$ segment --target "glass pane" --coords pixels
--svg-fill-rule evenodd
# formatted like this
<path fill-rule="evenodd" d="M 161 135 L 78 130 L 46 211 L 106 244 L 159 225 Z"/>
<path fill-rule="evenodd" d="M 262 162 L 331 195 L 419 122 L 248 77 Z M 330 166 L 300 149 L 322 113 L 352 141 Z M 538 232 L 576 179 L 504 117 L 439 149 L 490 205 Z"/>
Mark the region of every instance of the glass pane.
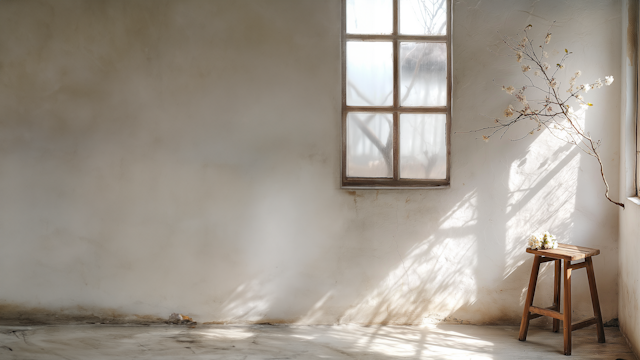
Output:
<path fill-rule="evenodd" d="M 400 94 L 402 106 L 446 106 L 447 95 L 447 49 L 445 43 L 428 43 L 402 42 L 400 48 Z"/>
<path fill-rule="evenodd" d="M 391 42 L 357 42 L 349 41 L 347 44 L 347 105 L 356 106 L 389 106 L 393 105 L 393 48 Z"/>
<path fill-rule="evenodd" d="M 400 178 L 423 179 L 446 179 L 446 163 L 447 159 L 446 138 L 446 114 L 401 114 L 400 117 Z"/>
<path fill-rule="evenodd" d="M 374 113 L 349 113 L 347 116 L 347 177 L 378 177 L 389 178 L 393 176 L 393 137 L 392 132 L 393 126 L 392 114 Z"/>
<path fill-rule="evenodd" d="M 399 29 L 401 34 L 416 35 L 446 35 L 447 7 L 446 0 L 400 0 L 400 18 Z"/>
<path fill-rule="evenodd" d="M 346 31 L 351 34 L 388 34 L 392 33 L 393 25 L 392 18 L 393 14 L 392 7 L 393 0 L 347 0 L 346 3 L 347 18 Z"/>

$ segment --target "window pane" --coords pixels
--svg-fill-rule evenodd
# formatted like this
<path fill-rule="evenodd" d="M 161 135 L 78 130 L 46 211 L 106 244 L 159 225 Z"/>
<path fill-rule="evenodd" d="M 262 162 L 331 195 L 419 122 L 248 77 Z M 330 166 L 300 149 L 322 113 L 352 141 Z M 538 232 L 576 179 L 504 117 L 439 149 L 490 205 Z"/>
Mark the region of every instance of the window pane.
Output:
<path fill-rule="evenodd" d="M 392 114 L 376 113 L 349 113 L 347 116 L 347 177 L 380 177 L 389 178 L 393 176 L 393 137 L 392 132 L 393 126 Z"/>
<path fill-rule="evenodd" d="M 447 151 L 446 144 L 446 114 L 400 114 L 400 176 L 401 178 L 424 179 L 446 179 Z"/>
<path fill-rule="evenodd" d="M 356 106 L 389 106 L 393 105 L 393 50 L 391 42 L 347 42 L 347 105 Z"/>
<path fill-rule="evenodd" d="M 346 0 L 347 25 L 346 32 L 352 34 L 388 34 L 392 33 L 393 26 L 392 17 L 392 0 Z"/>
<path fill-rule="evenodd" d="M 399 25 L 401 34 L 418 35 L 446 35 L 447 7 L 446 0 L 400 0 L 400 21 Z"/>
<path fill-rule="evenodd" d="M 401 82 L 400 86 L 401 92 L 400 94 L 402 106 L 446 106 L 447 96 L 447 48 L 445 43 L 430 43 L 402 42 L 400 49 L 400 72 Z"/>

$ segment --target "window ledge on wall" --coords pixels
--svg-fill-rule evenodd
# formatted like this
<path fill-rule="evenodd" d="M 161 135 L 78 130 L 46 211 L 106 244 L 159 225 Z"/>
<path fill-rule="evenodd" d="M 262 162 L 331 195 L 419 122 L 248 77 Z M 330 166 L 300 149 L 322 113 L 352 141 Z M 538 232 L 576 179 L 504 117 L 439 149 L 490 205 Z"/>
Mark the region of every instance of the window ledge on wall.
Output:
<path fill-rule="evenodd" d="M 628 201 L 629 200 L 637 205 L 640 205 L 640 197 L 628 197 Z"/>

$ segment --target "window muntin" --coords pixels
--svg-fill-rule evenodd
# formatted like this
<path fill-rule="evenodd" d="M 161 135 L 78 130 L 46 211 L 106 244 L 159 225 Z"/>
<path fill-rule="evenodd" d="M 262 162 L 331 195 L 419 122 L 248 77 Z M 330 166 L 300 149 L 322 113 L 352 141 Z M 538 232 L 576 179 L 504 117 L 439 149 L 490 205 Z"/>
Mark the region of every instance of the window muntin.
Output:
<path fill-rule="evenodd" d="M 451 0 L 343 0 L 343 112 L 342 187 L 349 188 L 421 188 L 441 187 L 449 184 L 451 109 Z"/>

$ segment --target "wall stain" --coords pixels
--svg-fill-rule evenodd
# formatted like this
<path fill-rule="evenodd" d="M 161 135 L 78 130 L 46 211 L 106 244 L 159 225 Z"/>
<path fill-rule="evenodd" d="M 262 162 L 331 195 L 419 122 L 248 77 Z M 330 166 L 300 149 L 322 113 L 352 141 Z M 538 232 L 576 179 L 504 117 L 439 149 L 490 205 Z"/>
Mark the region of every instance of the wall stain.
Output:
<path fill-rule="evenodd" d="M 78 324 L 133 324 L 144 325 L 165 323 L 166 319 L 151 315 L 127 314 L 109 308 L 89 309 L 79 306 L 54 309 L 35 307 L 30 307 L 14 304 L 0 304 L 0 325 L 55 325 Z"/>

